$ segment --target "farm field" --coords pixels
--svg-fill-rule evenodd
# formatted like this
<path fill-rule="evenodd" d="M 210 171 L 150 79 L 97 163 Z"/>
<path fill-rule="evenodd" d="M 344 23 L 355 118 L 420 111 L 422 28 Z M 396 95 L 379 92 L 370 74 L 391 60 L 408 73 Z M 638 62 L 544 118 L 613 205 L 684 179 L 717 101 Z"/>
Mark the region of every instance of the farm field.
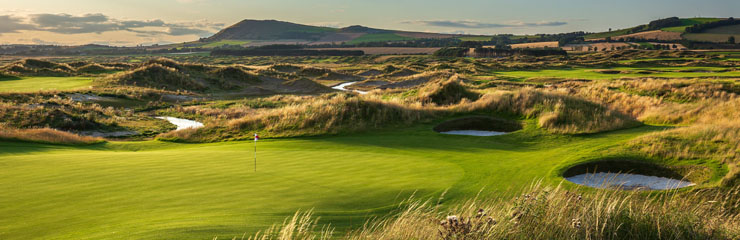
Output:
<path fill-rule="evenodd" d="M 723 43 L 727 41 L 730 36 L 734 36 L 736 39 L 740 39 L 740 25 L 732 25 L 730 26 L 724 26 L 710 29 L 700 33 L 688 33 L 684 34 L 684 38 L 691 40 L 698 41 L 703 41 Z"/>
<path fill-rule="evenodd" d="M 359 47 L 357 48 L 342 48 L 342 50 L 362 50 L 365 54 L 374 55 L 381 55 L 385 54 L 394 55 L 420 54 L 431 54 L 440 49 L 441 48 L 414 48 L 392 47 Z M 318 48 L 315 50 L 328 50 L 335 49 L 337 48 Z"/>
<path fill-rule="evenodd" d="M 602 155 L 603 149 L 615 146 L 639 135 L 663 129 L 658 127 L 645 127 L 595 135 L 566 137 L 547 134 L 532 127 L 507 136 L 479 138 L 466 136 L 448 136 L 433 132 L 430 125 L 421 125 L 406 130 L 394 129 L 380 132 L 308 138 L 267 140 L 258 143 L 258 171 L 253 171 L 253 146 L 251 142 L 237 142 L 193 145 L 156 142 L 117 142 L 86 147 L 71 147 L 9 142 L 0 142 L 0 162 L 5 168 L 0 175 L 1 196 L 0 203 L 0 237 L 7 239 L 40 238 L 111 239 L 152 238 L 228 238 L 264 229 L 299 210 L 313 209 L 321 219 L 342 231 L 351 226 L 358 226 L 370 217 L 384 215 L 396 204 L 412 196 L 417 199 L 438 198 L 444 191 L 444 202 L 461 201 L 475 194 L 505 196 L 540 179 L 550 184 L 558 184 L 564 180 L 559 174 L 564 166 Z M 718 177 L 723 171 L 714 163 L 703 164 L 716 170 Z M 565 183 L 569 188 L 577 185 Z"/>
<path fill-rule="evenodd" d="M 369 34 L 365 34 L 346 43 L 351 44 L 353 44 L 371 42 L 394 41 L 411 40 L 415 38 L 401 36 L 397 34 L 393 33 L 371 33 Z"/>
<path fill-rule="evenodd" d="M 85 88 L 92 85 L 93 78 L 87 77 L 22 77 L 17 79 L 0 79 L 0 92 L 33 92 L 40 91 L 63 90 L 71 90 Z"/>
<path fill-rule="evenodd" d="M 222 41 L 207 43 L 209 44 L 202 45 L 203 48 L 212 48 L 221 47 L 227 45 L 241 45 L 239 46 L 245 45 L 251 42 L 251 41 L 228 40 L 227 40 L 222 40 Z"/>

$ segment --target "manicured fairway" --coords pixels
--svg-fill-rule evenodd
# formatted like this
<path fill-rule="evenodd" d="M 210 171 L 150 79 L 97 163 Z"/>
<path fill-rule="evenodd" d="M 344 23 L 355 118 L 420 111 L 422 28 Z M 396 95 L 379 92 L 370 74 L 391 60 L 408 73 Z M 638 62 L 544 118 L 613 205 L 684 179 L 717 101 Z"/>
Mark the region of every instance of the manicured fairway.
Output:
<path fill-rule="evenodd" d="M 253 169 L 253 142 L 236 142 L 209 144 L 180 144 L 156 142 L 121 142 L 85 147 L 70 147 L 10 142 L 0 142 L 0 239 L 211 239 L 215 236 L 226 239 L 266 228 L 270 224 L 279 222 L 296 211 L 314 209 L 324 222 L 343 230 L 351 226 L 357 227 L 369 216 L 386 214 L 397 204 L 413 195 L 418 199 L 436 198 L 447 189 L 443 202 L 460 200 L 474 196 L 480 192 L 484 196 L 505 196 L 541 178 L 548 184 L 557 184 L 562 180 L 555 171 L 565 164 L 598 156 L 636 136 L 661 129 L 657 127 L 645 127 L 587 136 L 561 136 L 549 135 L 533 127 L 509 135 L 490 137 L 452 136 L 434 133 L 429 124 L 397 131 L 389 130 L 338 136 L 271 140 L 259 141 L 257 173 Z"/>
<path fill-rule="evenodd" d="M 710 72 L 715 71 L 727 70 L 727 68 L 715 67 L 666 67 L 644 68 L 621 67 L 607 69 L 613 70 L 625 71 L 629 73 L 605 73 L 597 72 L 598 69 L 575 68 L 571 69 L 552 69 L 538 70 L 516 71 L 509 71 L 493 72 L 497 76 L 501 76 L 521 80 L 538 77 L 563 78 L 583 79 L 594 80 L 604 80 L 617 79 L 623 77 L 655 77 L 678 78 L 713 77 L 740 77 L 740 71 Z M 654 71 L 649 73 L 640 73 L 640 71 Z"/>
<path fill-rule="evenodd" d="M 88 77 L 23 77 L 19 79 L 0 79 L 0 92 L 32 92 L 50 90 L 70 90 L 83 88 L 91 86 L 93 79 Z"/>

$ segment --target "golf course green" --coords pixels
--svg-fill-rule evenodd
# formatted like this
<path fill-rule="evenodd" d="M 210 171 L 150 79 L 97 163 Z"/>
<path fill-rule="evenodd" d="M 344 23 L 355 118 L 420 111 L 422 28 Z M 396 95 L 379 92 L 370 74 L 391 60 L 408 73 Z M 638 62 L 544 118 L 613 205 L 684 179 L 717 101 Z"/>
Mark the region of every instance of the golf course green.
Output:
<path fill-rule="evenodd" d="M 153 239 L 195 239 L 230 238 L 254 233 L 282 220 L 299 210 L 313 210 L 323 223 L 329 223 L 339 231 L 361 226 L 369 217 L 386 215 L 407 199 L 431 199 L 445 203 L 477 196 L 507 196 L 538 179 L 555 186 L 563 181 L 559 171 L 565 166 L 607 154 L 618 154 L 618 146 L 637 136 L 664 128 L 649 126 L 591 135 L 568 136 L 548 134 L 530 122 L 523 129 L 508 135 L 485 137 L 443 135 L 432 131 L 433 125 L 423 124 L 408 128 L 329 136 L 262 140 L 258 144 L 256 173 L 254 167 L 254 146 L 252 141 L 205 144 L 182 144 L 153 141 L 137 142 L 116 142 L 87 146 L 68 146 L 15 142 L 0 142 L 0 214 L 0 239 Z M 565 182 L 566 186 L 576 188 L 574 184 Z M 711 167 L 717 163 L 706 162 Z"/>
<path fill-rule="evenodd" d="M 58 90 L 68 90 L 79 89 L 91 86 L 94 78 L 88 77 L 22 77 L 15 79 L 0 79 L 0 93 L 5 92 L 32 92 Z"/>

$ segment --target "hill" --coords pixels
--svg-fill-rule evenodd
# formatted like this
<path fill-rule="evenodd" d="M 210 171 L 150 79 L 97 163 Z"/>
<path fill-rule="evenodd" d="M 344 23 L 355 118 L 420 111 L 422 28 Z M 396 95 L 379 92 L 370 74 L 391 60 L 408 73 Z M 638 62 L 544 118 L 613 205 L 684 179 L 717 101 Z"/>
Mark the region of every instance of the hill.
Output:
<path fill-rule="evenodd" d="M 244 20 L 240 22 L 224 29 L 206 40 L 213 42 L 224 40 L 278 40 L 283 39 L 306 40 L 317 40 L 329 32 L 336 32 L 337 30 L 333 28 L 312 26 L 274 20 Z"/>
<path fill-rule="evenodd" d="M 343 42 L 355 44 L 356 43 L 412 40 L 422 38 L 433 39 L 460 37 L 460 35 L 403 31 L 379 29 L 356 25 L 343 28 L 337 28 L 313 26 L 274 20 L 251 20 L 247 19 L 224 29 L 212 36 L 208 38 L 201 40 L 199 45 L 208 48 L 217 47 L 225 45 L 259 45 L 290 42 L 290 43 L 311 44 L 341 43 Z"/>
<path fill-rule="evenodd" d="M 684 39 L 695 41 L 720 42 L 726 42 L 729 36 L 736 36 L 740 35 L 740 31 L 737 25 L 707 26 L 706 29 L 700 32 L 691 32 L 686 29 L 692 27 L 710 25 L 727 21 L 727 18 L 681 18 L 673 17 L 671 18 L 659 19 L 646 24 L 628 28 L 605 32 L 587 34 L 584 39 L 591 40 L 603 40 L 608 37 L 613 40 L 628 39 L 653 40 L 655 39 L 663 41 L 676 41 Z"/>

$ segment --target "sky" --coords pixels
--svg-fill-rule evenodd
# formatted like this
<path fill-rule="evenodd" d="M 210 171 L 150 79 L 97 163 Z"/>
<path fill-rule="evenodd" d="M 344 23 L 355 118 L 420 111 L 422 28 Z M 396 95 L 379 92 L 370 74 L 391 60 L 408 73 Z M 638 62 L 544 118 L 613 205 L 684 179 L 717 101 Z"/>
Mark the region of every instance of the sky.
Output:
<path fill-rule="evenodd" d="M 254 0 L 0 0 L 0 44 L 46 44 L 63 45 L 102 44 L 118 46 L 129 46 L 174 43 L 190 41 L 209 36 L 223 28 L 245 19 L 272 19 L 319 26 L 341 27 L 360 25 L 376 28 L 428 32 L 478 34 L 525 34 L 570 32 L 577 31 L 597 32 L 634 26 L 664 17 L 739 17 L 740 0 L 621 0 L 617 1 L 589 0 L 518 0 L 514 1 L 492 0 Z"/>

